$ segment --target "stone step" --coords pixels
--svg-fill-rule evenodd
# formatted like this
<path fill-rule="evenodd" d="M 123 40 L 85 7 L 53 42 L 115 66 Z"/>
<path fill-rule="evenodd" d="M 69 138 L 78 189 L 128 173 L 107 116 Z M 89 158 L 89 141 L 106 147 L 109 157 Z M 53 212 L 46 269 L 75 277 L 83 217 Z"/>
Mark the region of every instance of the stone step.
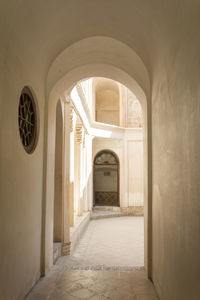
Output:
<path fill-rule="evenodd" d="M 124 215 L 120 212 L 107 211 L 103 210 L 93 210 L 91 214 L 91 219 L 101 219 L 105 218 L 120 217 Z"/>
<path fill-rule="evenodd" d="M 91 219 L 97 219 L 113 217 L 128 216 L 143 216 L 144 214 L 144 207 L 142 206 L 129 207 L 123 208 L 112 206 L 95 206 L 92 211 L 91 214 Z"/>
<path fill-rule="evenodd" d="M 61 255 L 61 243 L 57 242 L 58 243 L 54 243 L 53 246 L 53 263 L 55 264 L 57 260 Z"/>
<path fill-rule="evenodd" d="M 107 211 L 118 212 L 122 211 L 120 209 L 120 207 L 116 206 L 95 206 L 94 208 L 93 206 L 93 211 Z"/>

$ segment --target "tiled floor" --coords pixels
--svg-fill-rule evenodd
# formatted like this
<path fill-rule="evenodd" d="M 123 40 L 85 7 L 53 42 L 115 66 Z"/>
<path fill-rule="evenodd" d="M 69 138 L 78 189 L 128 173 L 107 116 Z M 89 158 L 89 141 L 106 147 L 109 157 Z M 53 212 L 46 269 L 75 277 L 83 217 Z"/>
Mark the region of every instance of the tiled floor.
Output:
<path fill-rule="evenodd" d="M 145 272 L 141 270 L 139 271 L 104 271 L 82 270 L 69 270 L 61 272 L 57 271 L 52 272 L 46 277 L 39 281 L 33 290 L 29 295 L 26 300 L 76 300 L 80 299 L 101 300 L 105 299 L 124 300 L 157 300 L 153 286 L 151 282 L 147 280 Z"/>
<path fill-rule="evenodd" d="M 68 265 L 87 267 L 91 268 L 110 267 L 118 268 L 125 267 L 126 269 L 132 267 L 144 267 L 144 221 L 143 217 L 120 217 L 118 218 L 108 218 L 96 220 L 92 220 L 89 224 L 87 229 L 84 235 L 72 256 L 67 258 L 68 260 Z"/>
<path fill-rule="evenodd" d="M 147 278 L 145 272 L 141 266 L 143 266 L 143 218 L 139 217 L 122 217 L 115 218 L 96 220 L 91 221 L 83 237 L 75 251 L 72 255 L 60 258 L 45 278 L 42 278 L 36 285 L 25 300 L 65 300 L 91 299 L 95 300 L 99 299 L 130 300 L 157 300 L 153 285 Z"/>

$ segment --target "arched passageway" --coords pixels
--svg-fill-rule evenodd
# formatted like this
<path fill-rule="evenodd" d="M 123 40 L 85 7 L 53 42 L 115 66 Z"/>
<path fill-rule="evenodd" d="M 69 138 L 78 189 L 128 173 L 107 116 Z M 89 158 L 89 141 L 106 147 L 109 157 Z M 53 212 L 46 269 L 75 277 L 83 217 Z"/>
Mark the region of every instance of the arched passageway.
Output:
<path fill-rule="evenodd" d="M 94 161 L 94 198 L 94 206 L 119 206 L 119 180 L 120 176 L 119 171 L 119 161 L 115 153 L 111 151 L 107 150 L 102 150 L 101 152 L 96 154 Z"/>
<path fill-rule="evenodd" d="M 118 81 L 130 89 L 136 96 L 140 102 L 142 107 L 144 119 L 144 187 L 145 191 L 144 193 L 145 233 L 145 266 L 150 276 L 151 269 L 151 202 L 149 186 L 150 186 L 150 179 L 147 175 L 147 171 L 150 171 L 148 157 L 148 149 L 147 138 L 150 133 L 150 127 L 147 126 L 149 105 L 147 100 L 149 97 L 149 82 L 147 70 L 142 62 L 132 50 L 122 43 L 113 39 L 101 37 L 95 37 L 91 38 L 85 39 L 77 43 L 80 47 L 74 47 L 75 45 L 70 46 L 70 53 L 73 53 L 74 57 L 74 61 L 76 61 L 76 56 L 79 57 L 79 66 L 75 65 L 71 65 L 72 60 L 69 64 L 61 64 L 68 56 L 68 49 L 64 50 L 60 55 L 60 58 L 55 60 L 52 64 L 47 77 L 47 89 L 49 92 L 48 115 L 48 126 L 47 149 L 52 149 L 51 151 L 47 150 L 47 166 L 46 203 L 47 207 L 51 206 L 51 192 L 53 188 L 51 173 L 47 172 L 53 168 L 51 156 L 54 151 L 54 129 L 55 117 L 54 113 L 55 109 L 55 99 L 61 98 L 66 109 L 66 111 L 70 111 L 68 97 L 69 93 L 77 82 L 86 78 L 93 77 L 103 77 Z M 118 65 L 118 53 L 109 61 L 108 56 L 104 55 L 106 51 L 110 51 L 113 47 L 125 53 L 130 57 L 130 61 L 134 62 L 132 68 L 133 73 L 130 75 L 130 64 L 127 64 L 127 73 L 125 70 L 125 66 Z M 90 57 L 91 62 L 85 60 L 88 44 L 93 40 L 95 48 Z M 47 224 L 52 224 L 48 215 L 46 221 L 46 235 L 49 235 L 51 230 Z M 48 253 L 51 247 L 48 244 L 48 240 L 46 239 L 43 245 L 43 250 Z M 48 269 L 50 254 L 46 255 L 47 259 L 43 266 L 43 270 Z M 102 49 L 104 53 L 103 56 L 99 55 L 101 53 L 102 42 L 105 38 L 106 42 L 106 48 Z M 70 119 L 70 115 L 66 116 L 66 125 L 69 129 Z M 80 51 L 76 52 L 78 48 Z M 141 77 L 142 72 L 144 76 Z"/>
<path fill-rule="evenodd" d="M 200 40 L 198 34 L 200 21 L 199 14 L 199 1 L 159 1 L 155 0 L 127 1 L 72 1 L 10 1 L 2 0 L 0 5 L 1 41 L 0 50 L 1 64 L 0 85 L 1 145 L 0 149 L 1 195 L 0 219 L 1 239 L 0 298 L 7 300 L 15 298 L 23 299 L 34 283 L 52 267 L 52 253 L 54 229 L 54 199 L 55 117 L 57 100 L 61 99 L 63 104 L 68 105 L 64 94 L 80 80 L 92 76 L 103 76 L 121 82 L 135 92 L 140 100 L 144 98 L 145 124 L 145 182 L 145 228 L 146 266 L 149 275 L 154 281 L 161 299 L 200 299 L 199 281 L 200 271 L 199 254 L 200 250 L 199 233 L 199 196 L 200 192 L 199 177 L 199 134 L 200 120 L 199 115 L 200 75 L 199 58 Z M 32 153 L 25 152 L 20 140 L 18 124 L 18 108 L 21 91 L 25 85 L 33 89 L 38 105 L 36 112 L 38 119 L 37 145 Z M 68 207 L 66 202 L 63 214 L 63 228 L 67 228 L 66 224 Z M 67 184 L 64 185 L 63 199 L 67 199 Z M 68 175 L 66 171 L 63 182 L 66 183 Z M 68 243 L 65 232 L 63 242 Z M 192 271 L 188 279 L 188 269 Z M 62 164 L 67 167 L 65 159 Z"/>

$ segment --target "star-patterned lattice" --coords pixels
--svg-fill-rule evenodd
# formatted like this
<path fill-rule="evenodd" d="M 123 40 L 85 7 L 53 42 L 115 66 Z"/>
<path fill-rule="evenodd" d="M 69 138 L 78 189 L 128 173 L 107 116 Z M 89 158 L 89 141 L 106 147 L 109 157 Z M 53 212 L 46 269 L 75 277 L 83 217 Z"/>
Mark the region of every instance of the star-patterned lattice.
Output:
<path fill-rule="evenodd" d="M 95 205 L 99 205 L 102 206 L 100 205 L 107 206 L 117 206 L 118 204 L 118 193 L 116 192 L 95 192 Z"/>
<path fill-rule="evenodd" d="M 95 160 L 95 164 L 106 164 L 110 165 L 109 164 L 113 165 L 118 164 L 117 160 L 114 155 L 110 152 L 109 152 L 103 151 L 105 152 L 102 152 L 96 156 Z"/>
<path fill-rule="evenodd" d="M 28 147 L 30 147 L 34 141 L 35 134 L 35 117 L 32 99 L 31 98 L 27 93 L 22 93 L 21 98 L 20 96 L 19 110 L 19 114 L 18 118 L 20 135 L 22 143 L 23 144 L 25 149 L 28 150 Z"/>

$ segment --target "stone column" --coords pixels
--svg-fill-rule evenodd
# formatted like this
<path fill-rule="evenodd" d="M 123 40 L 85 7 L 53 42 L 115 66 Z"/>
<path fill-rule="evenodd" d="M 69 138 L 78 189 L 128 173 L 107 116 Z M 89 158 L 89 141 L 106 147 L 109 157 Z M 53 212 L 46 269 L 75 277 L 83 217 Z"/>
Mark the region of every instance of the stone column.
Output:
<path fill-rule="evenodd" d="M 83 212 L 83 208 L 81 200 L 82 196 L 82 181 L 81 183 L 82 177 L 82 162 L 83 142 L 83 136 L 84 130 L 82 125 L 78 120 L 76 127 L 76 143 L 75 156 L 76 154 L 75 161 L 75 185 L 76 205 L 76 212 L 78 216 L 81 216 Z"/>
<path fill-rule="evenodd" d="M 88 211 L 87 194 L 87 186 L 88 182 L 87 171 L 87 133 L 84 134 L 83 145 L 83 201 L 84 211 Z"/>
<path fill-rule="evenodd" d="M 86 179 L 85 168 L 85 131 L 83 127 L 82 128 L 82 141 L 80 149 L 81 153 L 80 154 L 80 208 L 81 216 L 84 210 L 85 212 L 85 183 Z"/>
<path fill-rule="evenodd" d="M 69 208 L 70 222 L 70 226 L 73 226 L 74 224 L 74 197 L 75 199 L 74 192 L 75 194 L 74 187 L 74 148 L 75 130 L 76 120 L 77 116 L 71 104 L 70 106 L 70 141 L 69 166 Z"/>
<path fill-rule="evenodd" d="M 93 187 L 92 180 L 93 176 L 92 171 L 93 173 L 93 168 L 92 163 L 93 165 L 92 158 L 92 136 L 91 136 L 87 134 L 86 137 L 86 174 L 87 181 L 86 186 L 86 203 L 87 211 L 90 210 L 92 210 L 93 204 Z"/>
<path fill-rule="evenodd" d="M 69 152 L 70 132 L 69 128 L 70 120 L 70 107 L 69 103 L 65 103 L 64 106 L 64 137 L 63 158 L 63 214 L 62 235 L 62 255 L 66 255 L 70 253 L 70 245 L 69 214 Z"/>
<path fill-rule="evenodd" d="M 124 146 L 124 156 L 123 154 L 124 164 L 123 169 L 120 167 L 121 176 L 122 184 L 120 184 L 120 188 L 123 184 L 122 199 L 121 206 L 124 207 L 128 207 L 129 203 L 129 164 L 128 160 L 129 160 L 128 154 L 129 156 L 128 149 L 128 140 L 126 139 L 124 139 L 123 148 Z M 123 175 L 122 173 L 123 171 Z"/>
<path fill-rule="evenodd" d="M 89 210 L 92 210 L 93 208 L 93 201 L 94 203 L 93 194 L 93 165 L 92 148 L 93 138 L 94 137 L 90 136 L 88 138 L 88 170 L 88 204 Z"/>

